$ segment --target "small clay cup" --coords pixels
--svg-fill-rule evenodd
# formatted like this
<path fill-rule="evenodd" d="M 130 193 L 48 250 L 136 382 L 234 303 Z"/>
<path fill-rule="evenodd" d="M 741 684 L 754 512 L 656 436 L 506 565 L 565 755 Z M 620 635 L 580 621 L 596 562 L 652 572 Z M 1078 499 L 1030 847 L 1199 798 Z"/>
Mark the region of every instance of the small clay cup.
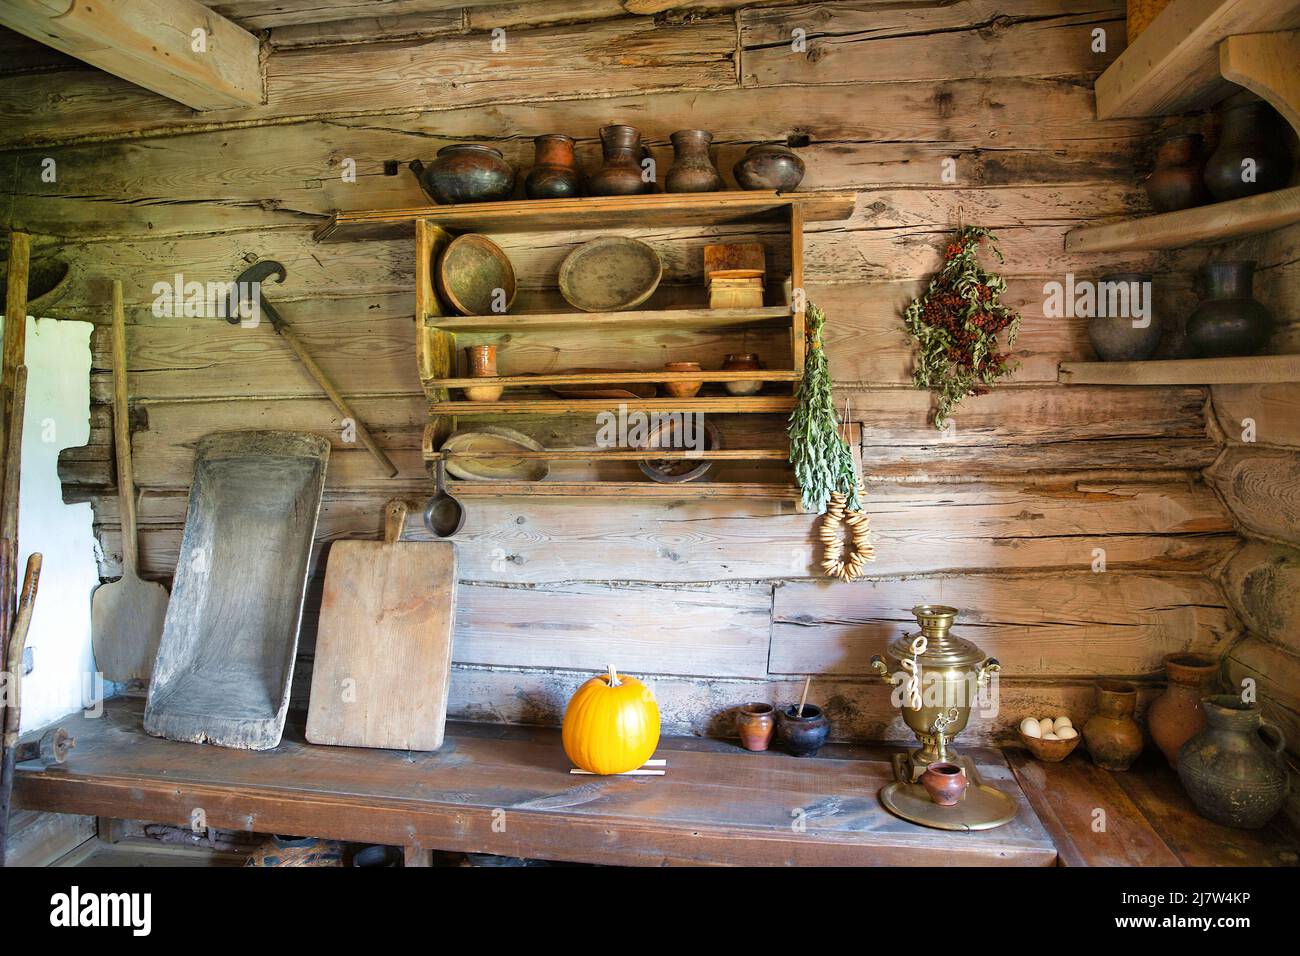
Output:
<path fill-rule="evenodd" d="M 798 716 L 799 707 L 796 703 L 777 712 L 777 735 L 783 745 L 790 754 L 799 757 L 814 756 L 828 737 L 830 724 L 821 708 L 810 704 L 805 704 L 802 716 Z"/>
<path fill-rule="evenodd" d="M 666 382 L 662 384 L 668 395 L 675 398 L 690 398 L 698 394 L 703 384 L 702 380 L 693 382 Z M 700 371 L 702 366 L 697 362 L 671 362 L 664 366 L 663 371 L 670 372 L 693 372 Z"/>
<path fill-rule="evenodd" d="M 956 764 L 948 762 L 936 762 L 929 765 L 922 775 L 920 782 L 936 805 L 947 807 L 956 806 L 962 798 L 968 786 L 968 781 L 963 768 Z"/>
<path fill-rule="evenodd" d="M 497 376 L 496 346 L 492 345 L 467 346 L 465 350 L 468 369 L 468 377 L 476 378 L 483 377 L 493 377 Z M 465 397 L 470 401 L 493 402 L 499 400 L 504 390 L 504 386 L 475 386 L 464 388 Z"/>
<path fill-rule="evenodd" d="M 736 715 L 736 723 L 742 746 L 747 750 L 754 752 L 762 752 L 768 749 L 775 731 L 775 719 L 773 705 L 753 701 L 739 708 Z"/>

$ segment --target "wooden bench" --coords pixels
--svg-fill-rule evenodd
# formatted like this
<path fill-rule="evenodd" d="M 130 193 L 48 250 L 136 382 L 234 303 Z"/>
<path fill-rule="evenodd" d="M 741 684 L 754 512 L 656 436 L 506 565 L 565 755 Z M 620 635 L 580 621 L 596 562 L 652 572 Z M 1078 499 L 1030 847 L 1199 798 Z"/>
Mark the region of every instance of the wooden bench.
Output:
<path fill-rule="evenodd" d="M 775 753 L 751 754 L 726 741 L 666 737 L 656 755 L 668 761 L 665 777 L 596 777 L 571 774 L 556 730 L 479 724 L 451 724 L 442 750 L 428 754 L 315 746 L 304 742 L 301 719 L 291 718 L 280 748 L 257 753 L 148 737 L 142 730 L 142 700 L 110 700 L 98 719 L 79 715 L 61 720 L 78 742 L 65 765 L 24 765 L 16 777 L 15 804 L 26 808 L 228 829 L 313 835 L 367 843 L 606 864 L 895 865 L 1054 865 L 1058 854 L 999 751 L 970 749 L 986 780 L 1012 794 L 1021 806 L 1016 821 L 991 831 L 954 833 L 918 828 L 883 811 L 875 794 L 890 778 L 889 748 L 833 745 L 811 760 Z"/>

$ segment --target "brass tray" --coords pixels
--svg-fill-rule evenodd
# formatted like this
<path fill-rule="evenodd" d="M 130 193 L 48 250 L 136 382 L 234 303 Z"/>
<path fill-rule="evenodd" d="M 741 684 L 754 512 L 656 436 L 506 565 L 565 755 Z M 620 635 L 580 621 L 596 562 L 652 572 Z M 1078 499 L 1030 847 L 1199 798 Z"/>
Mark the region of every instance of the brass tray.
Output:
<path fill-rule="evenodd" d="M 970 783 L 961 801 L 954 807 L 943 807 L 934 803 L 925 789 L 919 784 L 895 780 L 880 790 L 880 800 L 888 811 L 907 821 L 932 828 L 955 831 L 972 831 L 990 829 L 1009 823 L 1017 814 L 1018 808 L 1014 798 L 984 783 L 972 761 L 965 757 L 956 757 L 955 761 L 965 768 Z"/>

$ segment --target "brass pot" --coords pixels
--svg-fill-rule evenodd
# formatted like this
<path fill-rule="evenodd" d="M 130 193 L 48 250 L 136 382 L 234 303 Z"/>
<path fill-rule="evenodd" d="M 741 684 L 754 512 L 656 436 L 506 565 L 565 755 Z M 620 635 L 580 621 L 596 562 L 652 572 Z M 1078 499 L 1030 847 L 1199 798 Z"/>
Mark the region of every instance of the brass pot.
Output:
<path fill-rule="evenodd" d="M 895 762 L 900 778 L 913 783 L 931 763 L 953 761 L 955 754 L 949 743 L 968 723 L 971 707 L 1000 665 L 972 643 L 949 632 L 958 609 L 941 605 L 921 605 L 911 609 L 922 629 L 919 635 L 903 634 L 888 645 L 885 656 L 873 656 L 871 666 L 884 677 L 897 685 L 905 723 L 916 735 L 922 746 Z M 920 671 L 920 706 L 914 708 L 904 685 L 909 673 L 902 663 L 915 658 Z M 925 650 L 918 655 L 913 652 L 918 637 L 925 637 Z"/>

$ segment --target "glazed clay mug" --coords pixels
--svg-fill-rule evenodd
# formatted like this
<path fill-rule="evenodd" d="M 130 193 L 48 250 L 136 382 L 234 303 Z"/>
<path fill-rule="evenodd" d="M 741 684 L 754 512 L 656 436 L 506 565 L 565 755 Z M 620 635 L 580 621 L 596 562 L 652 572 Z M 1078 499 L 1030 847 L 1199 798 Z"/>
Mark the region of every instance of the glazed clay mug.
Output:
<path fill-rule="evenodd" d="M 744 705 L 737 711 L 736 722 L 742 745 L 746 750 L 757 752 L 767 751 L 775 730 L 775 719 L 773 705 L 755 702 Z"/>
<path fill-rule="evenodd" d="M 935 804 L 945 807 L 951 807 L 960 802 L 968 786 L 968 780 L 962 767 L 950 762 L 936 762 L 929 765 L 921 777 L 920 782 Z"/>
<path fill-rule="evenodd" d="M 475 378 L 493 377 L 497 376 L 496 346 L 492 345 L 469 346 L 465 350 L 468 368 L 468 377 Z M 499 400 L 504 390 L 504 386 L 494 385 L 464 387 L 465 397 L 471 401 L 491 402 Z"/>

